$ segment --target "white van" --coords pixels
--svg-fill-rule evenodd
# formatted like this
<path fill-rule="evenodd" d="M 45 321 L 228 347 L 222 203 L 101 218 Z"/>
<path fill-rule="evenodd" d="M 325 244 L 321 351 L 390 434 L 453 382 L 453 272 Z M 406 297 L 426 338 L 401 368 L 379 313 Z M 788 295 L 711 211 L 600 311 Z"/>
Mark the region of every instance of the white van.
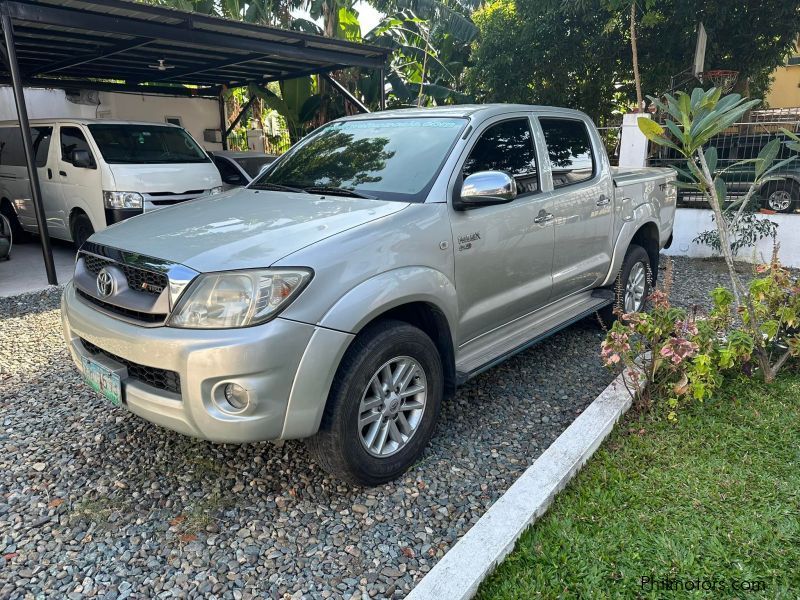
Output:
<path fill-rule="evenodd" d="M 204 150 L 183 128 L 172 124 L 86 119 L 31 120 L 32 136 L 46 219 L 51 236 L 73 242 L 77 248 L 93 233 L 132 216 L 222 190 L 219 172 Z M 28 179 L 19 127 L 15 121 L 0 122 L 0 212 L 10 220 L 15 233 L 37 232 L 37 223 Z"/>

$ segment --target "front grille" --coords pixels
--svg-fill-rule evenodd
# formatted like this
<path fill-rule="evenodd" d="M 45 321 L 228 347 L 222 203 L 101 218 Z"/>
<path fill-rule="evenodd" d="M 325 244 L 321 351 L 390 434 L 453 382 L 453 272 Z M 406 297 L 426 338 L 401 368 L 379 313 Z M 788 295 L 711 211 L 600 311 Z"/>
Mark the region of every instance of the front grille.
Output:
<path fill-rule="evenodd" d="M 107 311 L 132 319 L 152 324 L 163 323 L 166 319 L 167 315 L 162 313 L 148 313 L 132 310 L 105 302 L 86 293 L 82 290 L 76 288 L 76 292 L 80 297 L 97 306 Z"/>
<path fill-rule="evenodd" d="M 180 377 L 178 373 L 169 370 L 141 365 L 112 354 L 85 340 L 80 338 L 81 343 L 87 352 L 94 356 L 101 355 L 106 357 L 125 366 L 127 369 L 129 377 L 152 387 L 180 395 Z"/>
<path fill-rule="evenodd" d="M 148 195 L 152 197 L 163 197 L 167 196 L 188 195 L 199 195 L 205 192 L 205 190 L 201 189 L 199 190 L 189 190 L 181 193 L 171 192 L 150 192 Z"/>
<path fill-rule="evenodd" d="M 121 269 L 125 275 L 130 289 L 138 292 L 157 295 L 168 286 L 168 277 L 164 274 L 147 270 L 127 264 L 118 262 L 90 254 L 85 253 L 81 253 L 86 269 L 95 275 L 99 273 L 102 268 L 111 265 Z"/>

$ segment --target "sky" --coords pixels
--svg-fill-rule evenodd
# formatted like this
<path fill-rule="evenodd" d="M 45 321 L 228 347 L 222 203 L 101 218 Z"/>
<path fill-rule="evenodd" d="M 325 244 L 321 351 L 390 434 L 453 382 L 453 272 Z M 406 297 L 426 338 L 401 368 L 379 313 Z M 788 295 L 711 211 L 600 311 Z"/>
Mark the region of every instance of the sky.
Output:
<path fill-rule="evenodd" d="M 355 8 L 359 15 L 359 20 L 361 27 L 362 35 L 374 28 L 379 22 L 382 16 L 376 9 L 366 2 L 360 1 L 355 3 Z M 311 20 L 307 10 L 295 10 L 292 14 L 297 17 L 302 17 Z M 321 19 L 316 22 L 321 26 Z"/>

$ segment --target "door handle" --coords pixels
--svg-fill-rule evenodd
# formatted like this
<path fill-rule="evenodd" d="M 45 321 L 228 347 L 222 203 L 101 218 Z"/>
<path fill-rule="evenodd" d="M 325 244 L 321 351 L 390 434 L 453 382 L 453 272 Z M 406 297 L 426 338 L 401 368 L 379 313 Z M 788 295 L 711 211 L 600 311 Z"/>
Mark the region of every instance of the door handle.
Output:
<path fill-rule="evenodd" d="M 539 224 L 544 224 L 553 221 L 554 217 L 553 213 L 547 213 L 542 210 L 537 217 L 534 218 L 534 223 Z"/>
<path fill-rule="evenodd" d="M 68 176 L 66 175 L 68 174 L 64 171 L 59 171 L 59 175 L 63 176 L 64 177 Z"/>
<path fill-rule="evenodd" d="M 611 201 L 610 197 L 609 197 L 605 195 L 601 195 L 597 200 L 596 203 L 597 207 L 602 206 L 608 205 Z"/>
<path fill-rule="evenodd" d="M 51 169 L 49 168 L 47 168 L 47 173 L 48 179 L 52 179 L 53 178 L 53 174 Z"/>

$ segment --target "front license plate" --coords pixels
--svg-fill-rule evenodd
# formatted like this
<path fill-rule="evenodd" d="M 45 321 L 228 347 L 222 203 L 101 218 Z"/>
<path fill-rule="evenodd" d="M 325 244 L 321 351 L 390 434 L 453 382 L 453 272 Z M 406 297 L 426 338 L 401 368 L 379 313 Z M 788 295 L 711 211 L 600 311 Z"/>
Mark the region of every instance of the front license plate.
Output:
<path fill-rule="evenodd" d="M 101 394 L 115 406 L 120 406 L 122 396 L 121 381 L 118 375 L 102 365 L 86 357 L 81 357 L 83 369 L 83 375 L 84 379 L 88 385 Z"/>

